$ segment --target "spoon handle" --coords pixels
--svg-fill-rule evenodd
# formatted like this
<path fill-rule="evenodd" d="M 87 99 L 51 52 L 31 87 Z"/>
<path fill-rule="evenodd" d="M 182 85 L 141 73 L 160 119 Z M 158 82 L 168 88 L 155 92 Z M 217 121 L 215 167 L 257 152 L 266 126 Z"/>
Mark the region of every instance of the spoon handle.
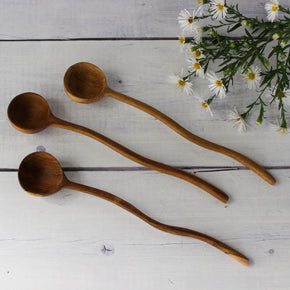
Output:
<path fill-rule="evenodd" d="M 234 159 L 250 169 L 262 178 L 267 182 L 273 186 L 276 182 L 273 176 L 261 166 L 252 160 L 245 156 L 235 151 L 220 145 L 214 143 L 199 137 L 184 128 L 172 119 L 166 115 L 154 108 L 149 105 L 142 102 L 138 100 L 125 95 L 108 88 L 106 92 L 106 96 L 108 96 L 137 108 L 149 114 L 158 119 L 177 133 L 193 143 L 210 150 L 215 151 L 228 156 Z"/>
<path fill-rule="evenodd" d="M 213 196 L 222 202 L 226 203 L 229 197 L 222 191 L 211 184 L 196 176 L 187 172 L 181 170 L 159 162 L 144 157 L 125 147 L 103 135 L 88 128 L 75 124 L 69 122 L 58 118 L 52 115 L 51 126 L 52 126 L 61 128 L 77 132 L 90 137 L 100 142 L 122 155 L 144 166 L 157 171 L 170 175 L 174 176 L 189 182 L 199 187 Z"/>
<path fill-rule="evenodd" d="M 168 225 L 157 221 L 148 216 L 142 212 L 137 208 L 128 202 L 110 193 L 78 183 L 69 181 L 64 187 L 70 189 L 79 191 L 93 195 L 101 198 L 111 202 L 117 205 L 133 214 L 152 226 L 162 231 L 177 235 L 190 237 L 201 240 L 213 246 L 235 259 L 242 264 L 246 266 L 248 265 L 249 261 L 246 257 L 232 248 L 221 242 L 209 236 L 190 229 Z"/>

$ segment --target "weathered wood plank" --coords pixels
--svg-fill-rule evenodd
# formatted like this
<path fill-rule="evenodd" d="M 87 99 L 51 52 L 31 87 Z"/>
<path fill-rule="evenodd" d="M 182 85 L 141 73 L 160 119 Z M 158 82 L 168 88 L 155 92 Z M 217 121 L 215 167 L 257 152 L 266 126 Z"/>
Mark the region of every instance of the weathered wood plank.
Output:
<path fill-rule="evenodd" d="M 215 249 L 195 240 L 171 235 L 158 231 L 119 208 L 102 200 L 76 192 L 66 191 L 44 199 L 36 198 L 24 193 L 18 184 L 16 172 L 0 172 L 0 221 L 1 287 L 6 290 L 57 289 L 102 289 L 106 290 L 189 289 L 194 285 L 196 289 L 289 289 L 290 244 L 289 181 L 290 170 L 280 168 L 290 165 L 289 146 L 289 135 L 282 137 L 268 128 L 253 128 L 245 135 L 238 134 L 226 121 L 226 111 L 236 103 L 244 104 L 248 93 L 240 83 L 226 101 L 215 104 L 219 110 L 212 120 L 202 111 L 193 97 L 180 96 L 167 82 L 168 75 L 181 69 L 184 57 L 178 53 L 178 44 L 174 41 L 69 41 L 65 42 L 0 42 L 0 85 L 1 89 L 0 108 L 0 168 L 17 168 L 23 157 L 32 151 L 44 149 L 53 154 L 67 167 L 126 167 L 130 169 L 139 165 L 124 158 L 102 145 L 86 137 L 52 128 L 36 135 L 24 135 L 14 130 L 7 121 L 6 108 L 13 96 L 25 91 L 35 91 L 46 97 L 56 115 L 89 127 L 106 135 L 148 157 L 177 166 L 237 166 L 237 163 L 223 156 L 202 149 L 184 140 L 154 118 L 126 105 L 107 99 L 91 105 L 76 104 L 66 97 L 62 87 L 62 78 L 67 66 L 79 61 L 91 61 L 104 69 L 111 87 L 154 106 L 175 119 L 194 133 L 237 150 L 268 166 L 278 166 L 281 170 L 270 170 L 279 182 L 273 188 L 246 170 L 218 172 L 204 172 L 194 169 L 189 170 L 218 186 L 230 195 L 230 204 L 226 207 L 200 190 L 181 180 L 151 171 L 97 172 L 65 172 L 72 180 L 99 187 L 126 199 L 151 216 L 163 222 L 195 229 L 213 236 L 229 244 L 249 257 L 253 261 L 247 269 Z M 117 0 L 80 1 L 66 0 L 39 1 L 31 0 L 17 1 L 0 0 L 0 40 L 34 39 L 174 37 L 180 33 L 176 18 L 182 8 L 190 9 L 197 4 L 190 1 Z M 264 1 L 239 1 L 241 10 L 252 16 L 264 16 Z M 207 83 L 195 81 L 193 86 L 197 94 L 204 96 L 207 91 Z"/>
<path fill-rule="evenodd" d="M 174 37 L 180 33 L 177 21 L 177 16 L 181 9 L 186 8 L 190 10 L 197 7 L 197 1 L 187 0 L 181 1 L 155 0 L 115 0 L 113 4 L 111 1 L 103 0 L 94 1 L 90 0 L 77 1 L 71 0 L 53 0 L 49 1 L 41 0 L 23 0 L 19 1 L 1 0 L 0 19 L 0 39 L 44 39 L 51 38 L 55 39 L 76 38 L 123 37 Z M 263 0 L 256 1 L 244 0 L 243 1 L 231 0 L 230 3 L 239 3 L 241 10 L 251 16 L 265 17 L 264 7 L 265 1 Z M 287 0 L 280 0 L 281 4 L 289 4 Z"/>
<path fill-rule="evenodd" d="M 126 41 L 116 42 L 103 41 L 99 42 L 50 42 L 0 43 L 0 84 L 1 88 L 0 111 L 0 129 L 1 133 L 0 148 L 0 168 L 17 168 L 24 155 L 36 150 L 38 146 L 43 146 L 53 154 L 66 160 L 65 166 L 95 167 L 102 166 L 139 166 L 128 160 L 90 138 L 55 128 L 50 128 L 35 135 L 25 135 L 12 128 L 7 119 L 6 110 L 9 103 L 14 96 L 25 91 L 33 91 L 45 96 L 56 115 L 91 128 L 152 159 L 178 166 L 235 166 L 239 164 L 224 156 L 198 147 L 185 140 L 161 123 L 143 112 L 111 99 L 104 99 L 97 103 L 87 105 L 75 103 L 67 97 L 63 90 L 62 81 L 65 70 L 73 63 L 85 60 L 99 65 L 106 73 L 109 85 L 115 89 L 153 105 L 179 122 L 194 133 L 215 142 L 232 148 L 253 158 L 264 165 L 289 165 L 288 146 L 290 136 L 281 136 L 266 126 L 262 128 L 253 127 L 247 134 L 239 134 L 226 120 L 227 110 L 237 103 L 243 104 L 249 92 L 243 89 L 243 84 L 237 85 L 235 93 L 228 97 L 226 102 L 216 102 L 217 111 L 213 120 L 204 112 L 194 97 L 179 95 L 172 85 L 168 83 L 168 75 L 179 70 L 182 65 L 184 57 L 178 52 L 178 44 L 174 41 Z M 207 81 L 194 81 L 194 88 L 197 94 L 206 96 L 207 88 Z M 242 171 L 254 181 L 259 181 L 252 173 Z"/>
<path fill-rule="evenodd" d="M 5 285 L 5 289 L 94 289 L 96 286 L 101 289 L 192 289 L 193 283 L 197 289 L 287 289 L 290 282 L 289 278 L 290 256 L 289 248 L 290 240 L 290 199 L 288 193 L 290 170 L 278 171 L 281 182 L 275 187 L 249 182 L 249 178 L 237 172 L 202 173 L 202 177 L 212 180 L 218 184 L 226 184 L 232 191 L 232 201 L 227 207 L 183 183 L 177 184 L 171 179 L 152 172 L 103 172 L 67 173 L 68 177 L 75 181 L 102 188 L 126 199 L 151 216 L 163 222 L 195 229 L 214 236 L 236 248 L 248 256 L 252 262 L 249 267 L 245 268 L 215 249 L 199 241 L 167 234 L 156 230 L 130 214 L 110 203 L 84 194 L 66 190 L 47 198 L 32 197 L 24 192 L 17 183 L 17 173 L 0 173 L 1 194 L 0 199 L 1 209 L 0 213 L 1 225 L 0 241 L 1 271 L 1 285 Z"/>

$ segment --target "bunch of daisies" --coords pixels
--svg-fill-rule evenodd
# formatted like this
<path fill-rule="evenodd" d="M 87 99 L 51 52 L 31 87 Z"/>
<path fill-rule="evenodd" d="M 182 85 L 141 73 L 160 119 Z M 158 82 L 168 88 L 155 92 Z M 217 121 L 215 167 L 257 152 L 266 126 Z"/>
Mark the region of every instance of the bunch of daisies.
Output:
<path fill-rule="evenodd" d="M 290 10 L 281 6 L 277 0 L 272 0 L 264 5 L 267 13 L 267 21 L 244 16 L 239 10 L 238 5 L 228 5 L 225 0 L 198 0 L 198 7 L 191 13 L 185 9 L 180 12 L 178 19 L 183 35 L 178 38 L 182 48 L 187 53 L 189 66 L 188 72 L 179 76 L 175 75 L 171 79 L 178 87 L 190 95 L 194 93 L 191 81 L 192 77 L 205 78 L 209 81 L 209 98 L 198 99 L 202 107 L 212 115 L 211 106 L 216 98 L 226 98 L 230 88 L 234 83 L 236 75 L 241 75 L 243 80 L 249 89 L 255 91 L 256 99 L 240 112 L 235 107 L 230 114 L 235 126 L 241 131 L 245 131 L 247 127 L 246 120 L 250 114 L 256 114 L 256 124 L 260 125 L 265 118 L 266 106 L 276 103 L 279 114 L 277 129 L 281 134 L 287 133 L 286 107 L 290 100 L 289 78 L 290 70 L 290 58 L 289 54 L 290 40 Z M 238 38 L 229 35 L 238 29 L 244 34 Z M 208 70 L 209 66 L 216 61 L 218 68 L 216 72 Z M 202 26 L 201 22 L 207 24 Z"/>

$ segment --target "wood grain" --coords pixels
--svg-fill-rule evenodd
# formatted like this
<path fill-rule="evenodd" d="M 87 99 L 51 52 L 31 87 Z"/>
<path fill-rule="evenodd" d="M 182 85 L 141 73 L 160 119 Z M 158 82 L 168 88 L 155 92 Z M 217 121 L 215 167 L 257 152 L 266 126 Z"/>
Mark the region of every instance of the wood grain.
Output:
<path fill-rule="evenodd" d="M 254 172 L 270 184 L 274 185 L 276 182 L 275 178 L 260 165 L 255 162 L 247 157 L 235 151 L 202 138 L 194 134 L 187 130 L 175 121 L 166 115 L 145 103 L 139 101 L 135 99 L 115 91 L 108 89 L 107 94 L 114 99 L 121 101 L 142 110 L 156 118 L 165 124 L 170 128 L 183 137 L 193 143 L 199 146 L 212 151 L 228 156 L 244 165 Z"/>
<path fill-rule="evenodd" d="M 192 284 L 198 289 L 229 289 L 282 290 L 289 289 L 289 245 L 290 237 L 289 194 L 290 159 L 289 152 L 289 135 L 282 138 L 266 124 L 257 129 L 254 124 L 246 134 L 237 133 L 226 120 L 227 112 L 235 103 L 241 111 L 252 96 L 238 83 L 225 102 L 215 102 L 213 119 L 203 112 L 193 96 L 179 95 L 167 82 L 168 74 L 180 72 L 184 60 L 176 41 L 163 39 L 175 37 L 181 33 L 176 18 L 182 8 L 192 9 L 197 3 L 189 1 L 118 0 L 114 1 L 32 0 L 14 1 L 2 0 L 0 12 L 0 84 L 1 88 L 0 109 L 0 182 L 1 186 L 0 205 L 1 230 L 0 235 L 1 276 L 0 283 L 5 290 L 95 289 L 96 285 L 105 290 L 192 289 Z M 197 241 L 188 242 L 186 238 L 155 231 L 126 212 L 98 199 L 67 191 L 45 199 L 33 198 L 23 193 L 17 182 L 16 172 L 6 172 L 6 168 L 15 170 L 24 156 L 36 150 L 49 150 L 63 160 L 65 167 L 80 170 L 77 166 L 117 171 L 71 171 L 66 173 L 74 180 L 112 192 L 129 201 L 160 221 L 196 229 L 221 239 L 239 250 L 248 254 L 253 263 L 245 268 L 222 257 L 222 253 Z M 205 194 L 193 193 L 191 185 L 152 171 L 138 171 L 135 164 L 89 138 L 77 137 L 73 132 L 57 131 L 53 128 L 32 136 L 21 134 L 12 129 L 6 117 L 7 106 L 12 98 L 24 91 L 35 91 L 46 97 L 56 114 L 72 121 L 77 119 L 80 123 L 104 134 L 152 159 L 187 168 L 226 191 L 232 192 L 230 204 L 226 208 L 217 206 L 218 200 L 210 204 Z M 62 78 L 67 66 L 80 61 L 92 62 L 103 68 L 107 76 L 110 87 L 151 105 L 162 111 L 196 134 L 240 152 L 275 170 L 270 171 L 277 179 L 277 186 L 271 188 L 244 169 L 235 171 L 238 163 L 197 147 L 173 134 L 152 117 L 120 103 L 105 99 L 91 106 L 76 104 L 67 98 L 63 90 Z M 264 1 L 246 1 L 237 1 L 242 10 L 251 16 L 265 16 Z M 195 95 L 208 98 L 207 82 L 194 82 Z M 70 38 L 79 39 L 90 38 L 96 41 L 70 41 Z M 275 114 L 269 114 L 267 121 L 275 122 Z M 42 39 L 67 40 L 63 41 L 37 41 Z M 281 0 L 280 3 L 289 5 L 288 0 Z M 88 157 L 88 152 L 98 152 L 92 156 Z M 113 40 L 133 38 L 126 41 Z M 112 40 L 98 41 L 103 38 Z"/>
<path fill-rule="evenodd" d="M 210 183 L 190 173 L 181 170 L 177 168 L 166 165 L 147 158 L 119 144 L 103 135 L 88 128 L 65 121 L 54 116 L 52 116 L 51 126 L 73 131 L 87 136 L 92 138 L 98 141 L 112 149 L 122 155 L 131 160 L 149 168 L 184 180 L 200 188 L 219 200 L 224 203 L 228 202 L 228 195 L 221 190 Z"/>
<path fill-rule="evenodd" d="M 215 114 L 213 120 L 203 111 L 194 96 L 179 95 L 168 82 L 168 75 L 172 72 L 178 72 L 183 55 L 178 53 L 178 44 L 174 41 L 169 42 L 157 41 L 144 42 L 140 41 L 105 42 L 70 42 L 60 43 L 56 42 L 38 43 L 0 43 L 0 64 L 2 68 L 0 82 L 2 93 L 0 112 L 0 130 L 2 134 L 0 141 L 1 153 L 0 158 L 1 168 L 7 167 L 17 168 L 22 157 L 33 151 L 41 145 L 51 152 L 58 152 L 68 163 L 63 166 L 70 166 L 72 161 L 85 167 L 136 166 L 134 163 L 120 156 L 104 146 L 81 136 L 77 137 L 74 133 L 51 129 L 32 136 L 23 135 L 11 128 L 6 115 L 7 106 L 14 96 L 24 91 L 34 91 L 44 96 L 49 102 L 54 113 L 70 121 L 75 121 L 105 135 L 151 159 L 174 166 L 238 166 L 238 163 L 213 152 L 200 148 L 181 138 L 152 117 L 127 105 L 109 99 L 105 99 L 89 106 L 75 103 L 68 98 L 63 89 L 62 79 L 66 70 L 71 64 L 84 60 L 97 64 L 104 69 L 110 87 L 151 105 L 164 112 L 192 132 L 209 140 L 233 149 L 249 157 L 266 166 L 290 166 L 290 158 L 280 152 L 287 152 L 290 136 L 281 136 L 266 124 L 258 128 L 254 125 L 244 134 L 240 134 L 231 127 L 231 123 L 226 121 L 227 112 L 236 104 L 241 104 L 238 109 L 242 108 L 249 91 L 244 90 L 242 84 L 238 84 L 225 103 L 216 101 L 213 108 Z M 195 94 L 206 97 L 207 81 L 194 82 Z M 249 177 L 249 182 L 259 182 L 255 176 L 244 170 L 241 172 Z M 99 152 L 88 158 L 86 152 Z M 269 116 L 268 121 L 276 121 Z M 222 190 L 228 187 L 223 183 Z M 118 49 L 118 56 L 114 53 Z"/>
<path fill-rule="evenodd" d="M 171 118 L 155 108 L 145 103 L 116 91 L 115 91 L 108 87 L 105 76 L 101 69 L 93 64 L 86 62 L 81 62 L 74 64 L 68 68 L 64 76 L 64 88 L 68 96 L 75 101 L 80 103 L 89 104 L 100 100 L 105 97 L 109 97 L 127 104 L 147 113 L 160 121 L 177 133 L 186 139 L 195 144 L 206 149 L 214 151 L 228 156 L 246 166 L 262 178 L 271 185 L 275 184 L 275 178 L 260 165 L 247 157 L 233 150 L 209 141 L 194 134 L 187 130 Z"/>
<path fill-rule="evenodd" d="M 212 195 L 216 198 L 225 203 L 228 201 L 228 197 L 224 192 L 207 182 L 194 175 L 176 168 L 155 161 L 147 158 L 125 147 L 111 139 L 101 134 L 86 127 L 69 122 L 54 116 L 46 100 L 41 96 L 35 93 L 30 92 L 26 92 L 15 97 L 10 103 L 7 110 L 7 114 L 10 122 L 13 127 L 22 133 L 31 134 L 37 133 L 51 126 L 73 131 L 89 137 L 107 146 L 127 158 L 149 168 L 169 175 L 174 176 L 189 182 L 204 190 Z M 45 155 L 46 153 L 42 152 L 38 153 Z"/>
<path fill-rule="evenodd" d="M 41 197 L 47 197 L 65 188 L 86 193 L 106 200 L 120 207 L 134 215 L 150 225 L 162 231 L 176 235 L 185 236 L 200 240 L 218 249 L 236 260 L 244 266 L 248 265 L 249 261 L 245 256 L 229 246 L 217 240 L 212 237 L 196 231 L 182 227 L 178 227 L 159 222 L 147 215 L 130 203 L 123 199 L 111 193 L 101 190 L 97 188 L 74 182 L 68 179 L 64 173 L 60 164 L 54 156 L 46 152 L 33 152 L 25 157 L 20 164 L 18 172 L 18 180 L 22 188 L 28 193 L 34 196 Z"/>
<path fill-rule="evenodd" d="M 134 206 L 126 201 L 110 193 L 91 187 L 81 184 L 73 182 L 69 182 L 63 187 L 70 189 L 84 192 L 111 202 L 117 205 L 131 213 L 157 229 L 171 234 L 189 237 L 200 240 L 218 249 L 226 254 L 236 260 L 244 266 L 248 266 L 249 262 L 248 258 L 234 249 L 227 245 L 209 236 L 199 232 L 189 229 L 183 227 L 179 227 L 166 224 L 153 219 L 139 210 L 139 209 Z"/>
<path fill-rule="evenodd" d="M 115 0 L 113 6 L 110 1 L 104 0 L 93 1 L 89 0 L 78 1 L 72 0 L 53 0 L 49 1 L 41 0 L 28 0 L 16 1 L 2 0 L 1 3 L 0 19 L 1 23 L 0 28 L 0 39 L 58 39 L 81 38 L 91 38 L 150 37 L 175 37 L 181 33 L 177 21 L 177 17 L 181 9 L 185 8 L 190 11 L 197 7 L 197 1 L 189 0 L 179 1 L 157 0 Z M 247 0 L 240 1 L 236 0 L 230 0 L 229 3 L 238 3 L 240 7 L 241 11 L 252 17 L 265 17 L 264 0 L 251 1 Z M 280 4 L 287 4 L 289 0 L 280 0 Z"/>
<path fill-rule="evenodd" d="M 120 207 L 134 215 L 158 230 L 177 235 L 189 237 L 200 240 L 218 249 L 236 260 L 244 266 L 248 266 L 249 260 L 245 256 L 229 246 L 212 237 L 196 231 L 182 227 L 178 227 L 159 222 L 147 215 L 130 203 L 123 199 L 111 193 L 101 190 L 97 188 L 74 182 L 68 179 L 64 173 L 60 164 L 54 156 L 46 152 L 33 152 L 25 157 L 20 164 L 18 172 L 18 180 L 22 188 L 28 193 L 34 196 L 41 197 L 47 197 L 65 188 L 86 193 L 106 200 Z"/>
<path fill-rule="evenodd" d="M 133 290 L 137 288 L 143 290 L 159 287 L 164 290 L 173 287 L 190 290 L 190 284 L 195 283 L 197 288 L 236 289 L 254 288 L 287 289 L 290 282 L 288 274 L 290 257 L 288 252 L 290 235 L 289 212 L 290 200 L 288 194 L 290 170 L 279 171 L 280 181 L 277 190 L 262 183 L 262 188 L 255 183 L 247 190 L 239 185 L 248 183 L 248 177 L 238 172 L 225 172 L 203 173 L 204 177 L 215 181 L 226 180 L 236 193 L 235 201 L 226 208 L 209 203 L 204 195 L 193 196 L 187 192 L 189 185 L 183 182 L 177 191 L 169 179 L 160 179 L 160 175 L 147 172 L 67 172 L 70 179 L 112 192 L 134 204 L 151 216 L 161 221 L 191 228 L 213 235 L 243 252 L 247 252 L 253 262 L 247 269 L 225 258 L 222 253 L 197 241 L 190 241 L 185 237 L 180 237 L 156 231 L 120 208 L 100 199 L 67 190 L 53 196 L 42 199 L 25 194 L 17 183 L 17 173 L 1 173 L 0 178 L 2 189 L 0 201 L 5 206 L 1 207 L 0 216 L 2 229 L 0 236 L 1 243 L 0 252 L 2 259 L 1 267 L 2 273 L 1 282 L 8 289 L 17 289 L 21 283 L 25 290 L 37 288 L 42 285 L 44 289 L 58 289 L 69 287 L 74 290 L 86 287 L 92 289 L 98 276 L 98 285 L 104 285 L 104 289 L 109 290 L 117 288 Z M 219 274 L 220 282 L 216 288 L 215 273 Z"/>

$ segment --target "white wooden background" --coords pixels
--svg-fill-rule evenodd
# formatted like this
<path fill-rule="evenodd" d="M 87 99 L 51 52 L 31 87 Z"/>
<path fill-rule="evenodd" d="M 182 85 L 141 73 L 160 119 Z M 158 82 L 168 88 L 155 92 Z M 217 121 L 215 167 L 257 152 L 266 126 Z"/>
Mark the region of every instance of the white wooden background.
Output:
<path fill-rule="evenodd" d="M 237 133 L 226 120 L 224 112 L 248 94 L 239 87 L 227 103 L 217 103 L 219 110 L 212 121 L 203 111 L 192 97 L 179 96 L 167 82 L 168 74 L 179 71 L 184 61 L 175 38 L 179 31 L 176 17 L 181 9 L 195 7 L 194 1 L 136 0 L 95 1 L 53 0 L 0 0 L 0 86 L 1 90 L 0 123 L 0 185 L 0 290 L 93 289 L 111 290 L 216 289 L 290 289 L 290 170 L 289 135 L 282 137 L 265 126 L 258 129 L 254 127 L 246 134 Z M 171 235 L 158 231 L 121 209 L 102 200 L 80 193 L 66 190 L 48 198 L 36 198 L 25 193 L 18 184 L 17 169 L 22 159 L 35 150 L 45 150 L 57 157 L 63 166 L 68 168 L 66 175 L 73 180 L 106 190 L 126 199 L 154 218 L 166 223 L 191 228 L 213 236 L 239 250 L 251 259 L 249 267 L 244 267 L 217 250 L 197 240 Z M 45 96 L 56 115 L 91 128 L 150 158 L 176 166 L 187 166 L 190 171 L 211 182 L 229 194 L 231 202 L 225 206 L 200 190 L 181 180 L 147 170 L 87 137 L 55 128 L 50 128 L 36 135 L 24 135 L 13 129 L 7 119 L 6 110 L 11 98 L 25 91 L 33 91 Z M 186 141 L 149 115 L 111 99 L 104 99 L 98 103 L 87 105 L 74 103 L 65 95 L 62 85 L 62 78 L 66 69 L 77 61 L 88 61 L 96 64 L 105 71 L 110 87 L 151 104 L 169 115 L 195 133 L 245 154 L 267 167 L 277 179 L 276 186 L 270 186 L 229 158 L 200 148 Z M 264 16 L 264 0 L 240 2 L 241 10 L 253 16 Z M 206 91 L 206 84 L 195 85 L 195 90 L 201 94 Z"/>

